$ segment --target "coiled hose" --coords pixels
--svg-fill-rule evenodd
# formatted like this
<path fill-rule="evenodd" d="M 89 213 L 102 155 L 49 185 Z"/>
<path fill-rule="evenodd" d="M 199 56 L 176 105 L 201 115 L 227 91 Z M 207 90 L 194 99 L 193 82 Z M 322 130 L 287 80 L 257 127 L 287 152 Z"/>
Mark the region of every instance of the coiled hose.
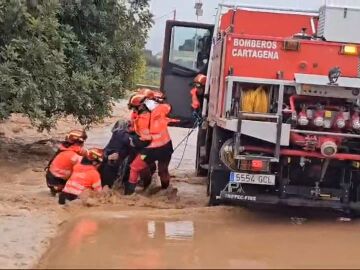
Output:
<path fill-rule="evenodd" d="M 269 112 L 269 98 L 266 90 L 262 87 L 261 86 L 254 90 L 253 89 L 245 90 L 242 95 L 242 111 L 247 112 L 261 113 L 265 113 Z"/>

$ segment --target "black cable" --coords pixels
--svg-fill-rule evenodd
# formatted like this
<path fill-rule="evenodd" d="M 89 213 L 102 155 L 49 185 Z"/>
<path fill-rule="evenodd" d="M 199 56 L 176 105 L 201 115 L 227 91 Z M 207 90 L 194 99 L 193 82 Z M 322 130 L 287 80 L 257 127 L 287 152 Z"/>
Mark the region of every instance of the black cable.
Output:
<path fill-rule="evenodd" d="M 174 169 L 176 169 L 175 170 L 179 168 L 183 160 L 184 156 L 188 143 L 189 138 L 191 134 L 195 131 L 196 128 L 200 126 L 202 122 L 202 118 L 197 118 L 195 122 L 193 127 L 190 129 L 188 133 L 182 140 L 174 149 L 174 152 L 185 140 L 185 144 L 182 155 L 178 164 Z"/>
<path fill-rule="evenodd" d="M 188 140 L 191 134 L 190 132 L 189 136 L 187 136 L 185 143 L 184 150 L 183 150 L 181 158 L 177 166 L 174 168 L 175 170 L 179 168 L 183 160 L 185 152 L 186 152 L 186 149 L 188 144 Z"/>

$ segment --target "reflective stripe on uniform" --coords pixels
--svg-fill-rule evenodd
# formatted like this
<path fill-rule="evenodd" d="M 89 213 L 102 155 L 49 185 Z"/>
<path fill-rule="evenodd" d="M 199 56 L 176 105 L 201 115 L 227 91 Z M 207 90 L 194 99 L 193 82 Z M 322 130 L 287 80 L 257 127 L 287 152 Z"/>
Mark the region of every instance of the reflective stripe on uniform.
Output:
<path fill-rule="evenodd" d="M 148 147 L 149 148 L 153 148 L 160 147 L 168 143 L 171 139 L 170 135 L 167 128 L 166 129 L 157 135 L 157 137 L 154 137 L 153 135 L 153 139 Z"/>
<path fill-rule="evenodd" d="M 61 178 L 65 180 L 67 180 L 70 176 L 72 172 L 71 170 L 62 169 L 54 168 L 50 168 L 50 172 L 56 177 Z"/>
<path fill-rule="evenodd" d="M 71 186 L 66 185 L 64 189 L 63 190 L 64 192 L 72 194 L 79 196 L 82 192 L 82 191 L 78 189 Z"/>
<path fill-rule="evenodd" d="M 95 183 L 92 185 L 92 188 L 96 191 L 101 191 L 102 187 L 101 186 L 101 182 L 99 181 Z"/>
<path fill-rule="evenodd" d="M 85 190 L 87 188 L 82 185 L 76 182 L 70 180 L 66 183 L 76 188 L 81 190 Z"/>
<path fill-rule="evenodd" d="M 70 193 L 76 195 L 80 195 L 86 188 L 78 183 L 70 180 L 66 183 L 65 189 L 64 187 L 64 192 Z"/>

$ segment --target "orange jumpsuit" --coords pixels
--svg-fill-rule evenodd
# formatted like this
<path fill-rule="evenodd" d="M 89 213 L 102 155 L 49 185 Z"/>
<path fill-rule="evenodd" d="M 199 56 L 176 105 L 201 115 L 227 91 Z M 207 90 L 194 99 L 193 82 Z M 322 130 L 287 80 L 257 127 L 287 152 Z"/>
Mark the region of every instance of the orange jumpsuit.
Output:
<path fill-rule="evenodd" d="M 60 152 L 59 152 L 53 160 L 50 165 L 49 170 L 54 176 L 66 180 L 69 178 L 72 172 L 73 166 L 81 160 L 81 156 L 84 155 L 84 150 L 81 146 L 77 145 L 72 145 L 69 147 L 64 147 L 62 144 L 59 149 Z"/>
<path fill-rule="evenodd" d="M 81 160 L 81 155 L 86 155 L 86 150 L 81 146 L 76 144 L 68 146 L 61 144 L 59 148 L 58 152 L 50 163 L 47 172 L 46 176 L 47 184 L 53 194 L 62 190 L 66 182 L 70 176 L 73 170 L 73 166 Z"/>
<path fill-rule="evenodd" d="M 150 145 L 140 151 L 140 152 L 131 164 L 131 169 L 129 179 L 129 183 L 133 184 L 137 183 L 140 172 L 145 169 L 153 162 L 158 161 L 158 172 L 163 188 L 165 188 L 169 185 L 170 177 L 168 166 L 173 152 L 173 148 L 170 136 L 167 128 L 169 122 L 176 121 L 167 117 L 171 109 L 170 105 L 166 104 L 158 104 L 156 108 L 151 112 L 146 112 L 140 113 L 134 122 L 134 126 L 135 132 L 139 135 L 141 140 L 151 140 Z"/>
<path fill-rule="evenodd" d="M 199 98 L 200 97 L 204 95 L 204 89 L 206 82 L 207 78 L 205 75 L 199 74 L 194 79 L 193 84 L 194 82 L 194 87 L 192 88 L 190 92 L 192 100 L 192 101 L 191 105 L 192 109 L 196 111 L 200 109 L 201 105 Z"/>
<path fill-rule="evenodd" d="M 87 165 L 79 163 L 74 166 L 73 171 L 63 190 L 63 192 L 72 194 L 78 196 L 84 191 L 88 189 L 96 191 L 101 191 L 102 189 L 101 182 L 101 178 L 96 166 L 92 165 Z"/>

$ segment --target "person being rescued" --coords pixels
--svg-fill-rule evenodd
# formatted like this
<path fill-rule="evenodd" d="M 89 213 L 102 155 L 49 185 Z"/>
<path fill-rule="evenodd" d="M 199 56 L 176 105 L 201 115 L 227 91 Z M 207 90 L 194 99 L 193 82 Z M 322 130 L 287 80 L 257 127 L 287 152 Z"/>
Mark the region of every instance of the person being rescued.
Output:
<path fill-rule="evenodd" d="M 46 182 L 53 196 L 62 191 L 73 170 L 73 166 L 80 161 L 82 156 L 86 155 L 87 151 L 83 145 L 87 138 L 87 133 L 83 130 L 72 130 L 67 134 L 65 139 L 60 145 L 58 150 L 53 157 L 49 162 L 47 167 L 45 168 L 46 172 Z"/>
<path fill-rule="evenodd" d="M 112 129 L 112 135 L 108 143 L 104 149 L 104 160 L 99 170 L 101 174 L 102 186 L 107 186 L 112 189 L 114 183 L 118 176 L 118 171 L 120 166 L 130 154 L 130 149 L 129 130 L 130 122 L 126 120 L 118 120 Z"/>
<path fill-rule="evenodd" d="M 171 110 L 171 105 L 164 103 L 160 103 L 156 101 L 154 96 L 150 95 L 139 95 L 137 98 L 137 111 L 133 121 L 133 128 L 139 141 L 144 144 L 130 165 L 130 172 L 129 181 L 125 187 L 125 195 L 130 195 L 134 193 L 139 177 L 141 172 L 148 169 L 149 165 L 157 161 L 158 163 L 158 172 L 160 179 L 162 189 L 167 189 L 170 182 L 170 176 L 168 168 L 173 151 L 173 145 L 168 130 L 168 124 L 172 122 L 178 122 L 180 121 L 167 117 Z"/>
<path fill-rule="evenodd" d="M 99 173 L 98 169 L 103 160 L 103 150 L 98 148 L 92 148 L 88 150 L 87 155 L 82 158 L 80 163 L 76 164 L 73 169 L 73 171 L 63 190 L 59 195 L 59 204 L 64 205 L 68 199 L 69 202 L 76 199 L 86 190 L 92 190 L 97 192 L 101 192 L 102 190 L 100 173 Z"/>

